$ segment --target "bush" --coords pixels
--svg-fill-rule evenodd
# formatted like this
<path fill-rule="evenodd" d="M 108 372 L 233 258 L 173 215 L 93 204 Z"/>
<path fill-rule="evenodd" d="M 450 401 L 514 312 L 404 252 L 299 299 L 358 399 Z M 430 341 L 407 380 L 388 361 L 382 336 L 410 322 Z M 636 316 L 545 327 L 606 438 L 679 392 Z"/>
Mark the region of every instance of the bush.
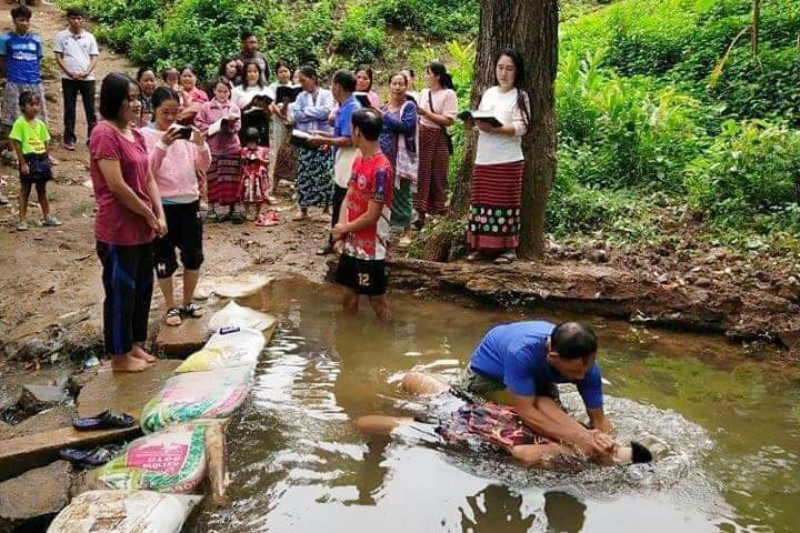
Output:
<path fill-rule="evenodd" d="M 424 33 L 432 38 L 441 40 L 454 39 L 471 40 L 477 33 L 479 18 L 479 2 L 475 0 L 380 0 L 376 7 L 376 14 L 390 26 L 400 29 L 407 29 Z"/>
<path fill-rule="evenodd" d="M 682 185 L 682 172 L 686 164 L 699 154 L 702 142 L 702 133 L 695 122 L 697 102 L 672 90 L 657 91 L 644 79 L 626 79 L 601 73 L 599 65 L 602 54 L 590 55 L 580 61 L 574 53 L 567 53 L 563 59 L 557 82 L 557 112 L 562 153 L 568 153 L 572 162 L 570 168 L 574 182 L 616 189 L 635 187 L 652 190 L 675 190 Z"/>
<path fill-rule="evenodd" d="M 386 38 L 386 31 L 377 13 L 369 8 L 367 4 L 351 3 L 347 8 L 346 14 L 340 22 L 340 26 L 334 37 L 334 42 L 337 52 L 350 56 L 353 63 L 370 63 L 382 54 Z"/>
<path fill-rule="evenodd" d="M 783 229 L 800 231 L 800 132 L 758 121 L 738 122 L 726 121 L 719 136 L 707 152 L 688 166 L 685 181 L 690 207 L 709 216 L 717 226 L 735 229 L 754 229 L 761 232 Z"/>

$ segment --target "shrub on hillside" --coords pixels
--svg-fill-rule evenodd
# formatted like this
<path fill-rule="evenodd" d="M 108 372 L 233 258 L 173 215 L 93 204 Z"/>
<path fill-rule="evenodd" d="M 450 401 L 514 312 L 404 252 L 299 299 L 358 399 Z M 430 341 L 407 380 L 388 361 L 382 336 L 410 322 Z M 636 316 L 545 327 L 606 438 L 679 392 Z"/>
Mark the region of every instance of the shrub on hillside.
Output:
<path fill-rule="evenodd" d="M 376 11 L 372 10 L 367 4 L 354 3 L 348 6 L 344 17 L 340 22 L 339 29 L 335 32 L 334 39 L 335 48 L 339 53 L 349 56 L 354 64 L 359 63 L 369 63 L 373 61 L 383 53 L 386 37 L 385 28 Z"/>
<path fill-rule="evenodd" d="M 479 20 L 479 2 L 475 0 L 379 0 L 376 7 L 377 15 L 389 25 L 399 29 L 407 29 L 425 33 L 434 39 L 472 38 L 477 32 Z"/>
<path fill-rule="evenodd" d="M 702 142 L 702 135 L 694 119 L 697 107 L 695 101 L 672 90 L 656 91 L 646 80 L 621 78 L 601 72 L 598 67 L 602 53 L 581 60 L 573 53 L 567 53 L 563 59 L 557 82 L 557 113 L 562 154 L 568 152 L 573 163 L 571 178 L 580 183 L 616 189 L 635 187 L 654 190 L 677 190 L 682 184 L 682 172 L 686 164 L 698 155 Z"/>
<path fill-rule="evenodd" d="M 800 232 L 800 132 L 759 121 L 748 121 L 744 122 L 726 121 L 719 136 L 708 150 L 689 165 L 685 180 L 690 206 L 697 211 L 707 214 L 717 225 L 737 229 L 749 228 L 761 231 L 769 231 L 777 229 L 792 229 Z"/>

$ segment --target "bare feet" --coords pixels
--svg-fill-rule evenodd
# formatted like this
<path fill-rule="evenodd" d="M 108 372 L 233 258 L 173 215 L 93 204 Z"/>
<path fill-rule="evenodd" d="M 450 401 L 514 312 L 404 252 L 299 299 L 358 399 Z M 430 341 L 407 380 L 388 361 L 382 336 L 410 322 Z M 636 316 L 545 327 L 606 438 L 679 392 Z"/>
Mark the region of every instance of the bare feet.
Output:
<path fill-rule="evenodd" d="M 111 366 L 113 372 L 121 372 L 131 373 L 142 372 L 152 367 L 152 364 L 142 359 L 137 358 L 128 353 L 129 354 L 113 356 Z"/>
<path fill-rule="evenodd" d="M 157 358 L 147 352 L 138 344 L 134 344 L 130 354 L 133 357 L 144 361 L 148 363 L 153 363 L 157 361 Z"/>

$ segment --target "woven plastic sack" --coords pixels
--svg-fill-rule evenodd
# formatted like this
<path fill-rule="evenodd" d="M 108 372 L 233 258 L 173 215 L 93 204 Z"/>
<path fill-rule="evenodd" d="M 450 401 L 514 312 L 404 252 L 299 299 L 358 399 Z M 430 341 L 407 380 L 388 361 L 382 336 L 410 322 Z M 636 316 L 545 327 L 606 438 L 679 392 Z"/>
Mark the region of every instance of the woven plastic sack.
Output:
<path fill-rule="evenodd" d="M 136 439 L 129 444 L 124 453 L 91 473 L 96 486 L 120 490 L 147 490 L 180 494 L 191 494 L 206 475 L 207 463 L 205 436 L 208 423 L 199 422 L 194 424 L 184 424 L 175 426 L 161 432 Z"/>
<path fill-rule="evenodd" d="M 234 327 L 253 329 L 261 331 L 266 330 L 274 324 L 276 320 L 273 316 L 267 314 L 253 309 L 241 306 L 234 302 L 230 302 L 224 308 L 213 315 L 209 321 L 209 329 L 213 331 L 218 331 L 223 328 Z"/>
<path fill-rule="evenodd" d="M 83 493 L 75 497 L 69 505 L 61 511 L 47 529 L 47 533 L 178 533 L 195 505 L 201 500 L 202 496 L 175 495 L 146 491 L 103 491 L 97 490 Z"/>
<path fill-rule="evenodd" d="M 146 433 L 158 431 L 172 424 L 188 422 L 199 419 L 217 419 L 226 418 L 242 404 L 249 392 L 253 369 L 246 367 L 235 368 L 204 372 L 191 372 L 179 374 L 168 379 L 157 394 L 144 407 L 140 423 L 142 430 Z"/>
<path fill-rule="evenodd" d="M 209 371 L 219 369 L 240 367 L 255 368 L 259 355 L 265 346 L 265 337 L 260 331 L 243 328 L 224 328 L 211 337 L 204 347 L 187 358 L 175 371 L 176 373 Z"/>

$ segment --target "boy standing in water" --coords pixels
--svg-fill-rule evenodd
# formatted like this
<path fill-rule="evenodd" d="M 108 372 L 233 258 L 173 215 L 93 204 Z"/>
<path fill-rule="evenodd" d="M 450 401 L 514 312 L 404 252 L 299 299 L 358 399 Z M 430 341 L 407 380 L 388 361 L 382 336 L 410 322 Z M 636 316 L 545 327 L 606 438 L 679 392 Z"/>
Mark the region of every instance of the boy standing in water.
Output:
<path fill-rule="evenodd" d="M 380 150 L 378 141 L 382 126 L 382 120 L 374 111 L 362 109 L 354 112 L 352 116 L 352 143 L 360 152 L 354 159 L 347 192 L 341 207 L 338 222 L 332 230 L 332 238 L 342 250 L 335 280 L 344 287 L 343 307 L 347 310 L 357 310 L 360 295 L 367 295 L 371 305 L 380 321 L 390 321 L 391 314 L 385 292 L 388 285 L 388 275 L 385 264 L 390 225 L 393 184 L 391 164 Z"/>

